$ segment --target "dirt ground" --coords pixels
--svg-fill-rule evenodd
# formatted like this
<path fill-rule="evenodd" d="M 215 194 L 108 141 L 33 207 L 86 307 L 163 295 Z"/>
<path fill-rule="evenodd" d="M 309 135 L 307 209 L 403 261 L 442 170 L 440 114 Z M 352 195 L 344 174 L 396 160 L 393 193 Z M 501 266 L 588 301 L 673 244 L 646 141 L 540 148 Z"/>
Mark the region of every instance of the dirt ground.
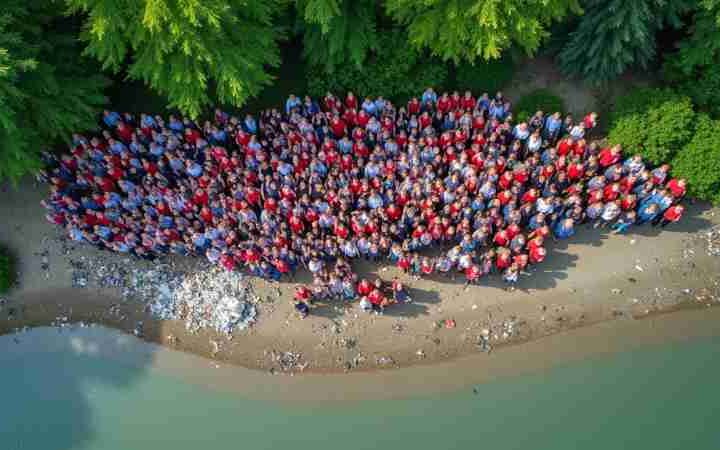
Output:
<path fill-rule="evenodd" d="M 251 368 L 283 372 L 363 370 L 425 364 L 482 351 L 481 336 L 488 336 L 491 351 L 501 351 L 504 345 L 535 339 L 567 329 L 610 320 L 631 320 L 683 308 L 705 308 L 720 304 L 720 257 L 708 253 L 708 231 L 720 223 L 720 211 L 705 204 L 691 204 L 682 222 L 660 230 L 645 225 L 626 236 L 610 235 L 607 231 L 583 228 L 570 240 L 549 245 L 547 261 L 521 277 L 517 291 L 508 292 L 497 275 L 483 281 L 482 285 L 465 289 L 461 281 L 442 277 L 414 280 L 385 265 L 356 264 L 360 275 L 388 280 L 397 275 L 409 286 L 413 303 L 393 307 L 381 316 L 365 314 L 354 304 L 331 303 L 316 306 L 305 321 L 296 316 L 290 301 L 294 284 L 289 282 L 276 284 L 254 279 L 254 288 L 260 299 L 258 324 L 229 338 L 210 331 L 189 334 L 181 322 L 152 320 L 139 302 L 123 301 L 117 291 L 73 288 L 69 258 L 90 257 L 101 262 L 125 264 L 128 259 L 86 246 L 68 246 L 59 240 L 60 232 L 45 222 L 39 202 L 46 192 L 27 179 L 17 190 L 5 190 L 0 201 L 0 238 L 19 258 L 19 283 L 0 311 L 0 332 L 9 332 L 28 326 L 80 321 L 101 323 L 132 332 L 142 320 L 144 338 L 186 351 Z M 170 262 L 180 265 L 195 264 L 191 259 L 174 259 Z M 454 319 L 455 326 L 449 329 L 444 321 Z M 299 281 L 309 281 L 308 274 L 301 274 Z"/>

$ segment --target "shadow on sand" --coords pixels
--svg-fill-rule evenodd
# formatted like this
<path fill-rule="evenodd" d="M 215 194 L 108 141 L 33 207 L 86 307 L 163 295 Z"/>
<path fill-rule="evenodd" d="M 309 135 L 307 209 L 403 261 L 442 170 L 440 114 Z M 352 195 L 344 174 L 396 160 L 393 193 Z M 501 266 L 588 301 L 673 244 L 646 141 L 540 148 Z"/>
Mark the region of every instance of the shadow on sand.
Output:
<path fill-rule="evenodd" d="M 582 225 L 577 228 L 576 234 L 569 239 L 560 241 L 546 240 L 547 257 L 542 264 L 530 268 L 527 275 L 521 276 L 516 288 L 522 290 L 543 290 L 555 288 L 559 281 L 567 278 L 567 269 L 574 267 L 579 263 L 579 256 L 567 250 L 570 244 L 600 247 L 611 234 L 608 228 L 593 228 L 588 225 Z M 632 227 L 627 234 L 662 239 L 663 233 L 693 233 L 711 226 L 711 222 L 702 217 L 703 212 L 712 208 L 708 203 L 694 203 L 687 206 L 685 215 L 679 223 L 671 224 L 664 228 L 654 227 L 649 224 Z M 391 316 L 414 317 L 428 314 L 429 305 L 440 303 L 439 293 L 434 290 L 423 289 L 412 286 L 412 280 L 405 283 L 413 302 L 409 304 L 395 305 L 386 309 L 385 314 Z M 317 304 L 312 311 L 313 315 L 334 319 L 342 316 L 345 308 L 356 307 L 355 303 L 330 301 Z M 380 278 L 388 282 L 392 275 L 383 274 L 378 265 L 365 261 L 353 261 L 353 268 L 360 278 L 372 280 Z M 435 274 L 424 279 L 440 284 L 453 285 L 461 285 L 465 282 L 462 274 L 452 277 Z M 501 289 L 508 287 L 497 273 L 481 279 L 481 285 Z M 301 271 L 292 282 L 282 282 L 289 287 L 296 283 L 312 283 L 309 272 Z M 437 255 L 441 250 L 436 248 L 424 253 L 430 256 Z"/>

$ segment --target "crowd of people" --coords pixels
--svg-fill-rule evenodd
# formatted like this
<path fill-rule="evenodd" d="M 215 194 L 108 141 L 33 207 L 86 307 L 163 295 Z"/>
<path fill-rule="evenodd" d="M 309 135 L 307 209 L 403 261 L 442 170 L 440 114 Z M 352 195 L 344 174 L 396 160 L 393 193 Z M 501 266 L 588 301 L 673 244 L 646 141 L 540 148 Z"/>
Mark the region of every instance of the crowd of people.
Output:
<path fill-rule="evenodd" d="M 300 266 L 312 272 L 313 283 L 296 288 L 296 307 L 304 316 L 313 300 L 334 298 L 359 301 L 363 309 L 379 311 L 391 303 L 411 301 L 398 278 L 389 286 L 358 279 L 351 266 L 352 259 L 386 260 L 415 277 L 461 274 L 469 285 L 496 271 L 512 286 L 526 266 L 542 263 L 546 255 L 545 240 L 570 238 L 579 224 L 610 228 L 619 234 L 646 222 L 663 227 L 682 218 L 685 180 L 669 178 L 669 165 L 651 167 L 637 155 L 624 158 L 620 145 L 602 147 L 586 138 L 596 125 L 597 115 L 593 112 L 579 120 L 553 112 L 538 112 L 528 119 L 514 120 L 510 103 L 501 93 L 476 97 L 469 92 L 437 95 L 432 88 L 401 106 L 380 97 L 359 99 L 350 92 L 343 99 L 329 93 L 319 101 L 290 96 L 282 110 L 272 109 L 240 119 L 217 109 L 212 119 L 202 122 L 172 115 L 167 118 L 104 111 L 102 135 L 88 137 L 74 134 L 71 152 L 58 158 L 47 154 L 44 176 L 50 186 L 50 197 L 43 202 L 50 222 L 64 228 L 72 240 L 150 260 L 165 254 L 198 255 L 229 270 L 245 269 L 256 276 L 272 280 L 292 278 Z M 426 256 L 430 247 L 441 248 L 439 256 Z"/>

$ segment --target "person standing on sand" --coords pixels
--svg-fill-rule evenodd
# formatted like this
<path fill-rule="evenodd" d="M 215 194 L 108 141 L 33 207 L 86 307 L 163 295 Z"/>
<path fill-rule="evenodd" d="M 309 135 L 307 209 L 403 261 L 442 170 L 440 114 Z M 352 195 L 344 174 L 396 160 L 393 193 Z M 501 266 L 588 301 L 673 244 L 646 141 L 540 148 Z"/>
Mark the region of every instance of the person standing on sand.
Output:
<path fill-rule="evenodd" d="M 662 229 L 670 223 L 676 223 L 681 219 L 685 209 L 682 205 L 675 205 L 668 208 L 663 214 L 664 215 L 659 215 L 653 220 L 652 225 L 655 226 L 659 225 Z"/>

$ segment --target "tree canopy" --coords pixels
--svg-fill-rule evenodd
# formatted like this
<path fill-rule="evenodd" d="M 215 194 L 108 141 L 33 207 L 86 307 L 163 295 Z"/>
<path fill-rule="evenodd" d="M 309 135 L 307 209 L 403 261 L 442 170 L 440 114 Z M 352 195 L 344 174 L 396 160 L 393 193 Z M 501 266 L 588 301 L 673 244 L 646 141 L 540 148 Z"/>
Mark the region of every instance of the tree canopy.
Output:
<path fill-rule="evenodd" d="M 72 131 L 94 128 L 108 82 L 103 73 L 112 75 L 118 84 L 130 80 L 142 83 L 169 101 L 167 106 L 195 118 L 213 104 L 238 108 L 276 82 L 273 75 L 290 47 L 305 60 L 296 72 L 314 92 L 328 87 L 396 98 L 427 84 L 465 84 L 457 88 L 500 86 L 512 77 L 512 64 L 505 65 L 509 55 L 549 51 L 562 41 L 558 59 L 565 72 L 598 83 L 607 82 L 633 68 L 653 69 L 663 62 L 665 80 L 689 96 L 695 106 L 716 119 L 720 113 L 720 76 L 715 68 L 720 61 L 720 0 L 26 0 L 6 0 L 0 13 L 0 179 L 16 179 L 36 166 L 39 149 L 68 138 Z M 673 33 L 658 33 L 671 28 L 682 31 Z M 553 44 L 546 39 L 554 32 Z"/>
<path fill-rule="evenodd" d="M 375 0 L 297 0 L 297 6 L 299 11 L 298 28 L 303 33 L 304 45 L 303 54 L 311 65 L 322 67 L 326 73 L 332 73 L 340 66 L 352 66 L 356 69 L 361 67 L 369 53 L 377 49 L 379 41 L 376 12 L 377 4 Z"/>
<path fill-rule="evenodd" d="M 98 59 L 104 68 L 117 72 L 126 71 L 129 78 L 142 80 L 149 86 L 167 97 L 171 105 L 193 117 L 199 115 L 203 108 L 216 99 L 230 105 L 239 106 L 273 81 L 267 69 L 280 63 L 277 41 L 282 35 L 281 30 L 273 24 L 273 16 L 279 5 L 273 0 L 67 0 L 71 13 L 83 14 L 86 19 L 82 37 L 88 44 L 87 53 Z"/>
<path fill-rule="evenodd" d="M 89 61 L 83 60 L 75 38 L 71 35 L 56 31 L 58 17 L 53 15 L 51 5 L 40 1 L 21 2 L 13 0 L 4 5 L 4 11 L 0 16 L 0 179 L 16 180 L 25 173 L 38 165 L 37 154 L 60 139 L 67 139 L 71 132 L 95 127 L 97 111 L 105 101 L 102 91 L 108 82 L 105 78 L 97 74 L 97 68 Z"/>
<path fill-rule="evenodd" d="M 646 69 L 656 56 L 655 33 L 666 26 L 680 26 L 680 15 L 688 9 L 689 0 L 588 0 L 585 5 L 585 11 L 576 30 L 570 34 L 569 40 L 559 55 L 559 59 L 562 69 L 569 74 L 580 76 L 596 84 L 610 80 L 620 75 L 632 65 Z"/>
<path fill-rule="evenodd" d="M 530 54 L 537 50 L 544 39 L 549 36 L 548 27 L 552 21 L 561 19 L 571 13 L 577 13 L 581 11 L 578 0 L 386 0 L 385 6 L 390 16 L 406 27 L 410 42 L 418 48 L 429 48 L 433 54 L 447 60 L 458 62 L 462 60 L 473 61 L 478 58 L 487 60 L 499 58 L 503 51 L 514 45 Z"/>

